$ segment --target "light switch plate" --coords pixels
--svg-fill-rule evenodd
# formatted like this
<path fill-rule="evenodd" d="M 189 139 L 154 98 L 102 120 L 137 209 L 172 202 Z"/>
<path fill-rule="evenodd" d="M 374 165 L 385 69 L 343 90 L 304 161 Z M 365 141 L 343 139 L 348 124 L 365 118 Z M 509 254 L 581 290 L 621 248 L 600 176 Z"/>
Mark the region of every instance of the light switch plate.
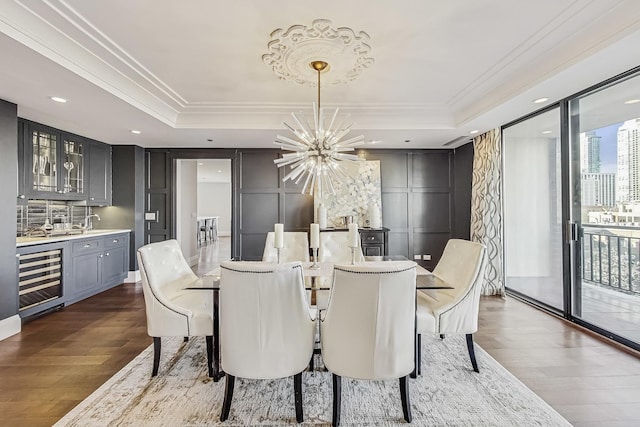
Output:
<path fill-rule="evenodd" d="M 421 260 L 421 255 L 414 255 L 414 260 Z"/>
<path fill-rule="evenodd" d="M 431 255 L 429 254 L 425 254 L 422 259 L 426 261 L 430 261 L 431 259 Z"/>

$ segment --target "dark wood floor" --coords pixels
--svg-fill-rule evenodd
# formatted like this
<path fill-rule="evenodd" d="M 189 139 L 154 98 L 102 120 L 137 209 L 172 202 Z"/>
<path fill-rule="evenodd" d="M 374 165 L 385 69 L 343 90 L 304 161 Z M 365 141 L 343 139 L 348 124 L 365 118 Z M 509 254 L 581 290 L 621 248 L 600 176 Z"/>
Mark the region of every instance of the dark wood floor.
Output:
<path fill-rule="evenodd" d="M 21 333 L 0 342 L 0 426 L 50 426 L 152 343 L 146 332 L 143 296 L 140 284 L 125 284 L 25 324 Z M 480 328 L 475 341 L 576 426 L 640 426 L 640 359 L 599 340 L 558 319 L 511 298 L 484 297 L 481 302 Z"/>

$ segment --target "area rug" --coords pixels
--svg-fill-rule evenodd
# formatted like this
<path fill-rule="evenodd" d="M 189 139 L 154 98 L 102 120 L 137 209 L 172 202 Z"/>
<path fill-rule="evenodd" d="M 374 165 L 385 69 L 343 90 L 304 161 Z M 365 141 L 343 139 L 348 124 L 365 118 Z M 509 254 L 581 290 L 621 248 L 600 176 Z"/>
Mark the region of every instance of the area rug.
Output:
<path fill-rule="evenodd" d="M 278 380 L 237 380 L 229 419 L 222 424 L 219 419 L 223 399 L 225 379 L 215 383 L 207 377 L 204 338 L 193 338 L 185 344 L 181 339 L 163 339 L 163 353 L 158 376 L 150 378 L 154 348 L 148 348 L 58 422 L 54 426 L 237 426 L 241 425 L 262 426 L 296 425 L 293 392 L 293 380 L 289 378 Z M 422 376 L 409 382 L 413 421 L 413 426 L 571 426 L 568 422 L 478 346 L 476 352 L 480 374 L 472 371 L 463 337 L 448 336 L 444 340 L 424 336 L 423 341 Z M 362 381 L 342 378 L 341 426 L 385 426 L 406 425 L 403 418 L 397 381 Z M 332 389 L 330 372 L 317 371 L 303 373 L 303 395 L 304 425 L 330 426 L 332 414 Z"/>

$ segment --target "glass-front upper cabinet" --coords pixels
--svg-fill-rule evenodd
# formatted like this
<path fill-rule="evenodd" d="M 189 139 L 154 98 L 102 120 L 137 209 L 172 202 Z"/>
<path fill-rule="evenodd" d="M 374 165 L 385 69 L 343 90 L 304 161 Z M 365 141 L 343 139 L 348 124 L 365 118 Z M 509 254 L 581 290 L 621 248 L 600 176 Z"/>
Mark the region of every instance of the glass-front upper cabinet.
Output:
<path fill-rule="evenodd" d="M 86 145 L 84 141 L 71 135 L 64 134 L 54 129 L 34 123 L 27 123 L 24 134 L 24 174 L 25 180 L 24 189 L 28 197 L 39 197 L 47 199 L 75 200 L 85 198 L 85 155 Z"/>
<path fill-rule="evenodd" d="M 71 138 L 63 137 L 62 179 L 63 183 L 63 191 L 67 194 L 74 194 L 83 195 L 85 187 L 84 173 L 85 163 L 85 146 L 84 142 Z"/>
<path fill-rule="evenodd" d="M 57 192 L 58 188 L 56 168 L 57 162 L 57 135 L 53 133 L 37 129 L 32 129 L 31 134 L 32 162 L 32 167 L 28 169 L 32 172 L 32 186 L 31 190 L 34 192 Z"/>

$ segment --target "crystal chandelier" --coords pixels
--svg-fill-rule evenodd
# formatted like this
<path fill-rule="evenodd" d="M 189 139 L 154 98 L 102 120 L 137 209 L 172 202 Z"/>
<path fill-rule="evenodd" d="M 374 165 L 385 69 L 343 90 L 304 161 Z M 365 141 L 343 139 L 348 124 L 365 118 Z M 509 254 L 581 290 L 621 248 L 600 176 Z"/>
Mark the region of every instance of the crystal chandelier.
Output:
<path fill-rule="evenodd" d="M 353 154 L 346 154 L 364 143 L 364 136 L 362 135 L 341 141 L 349 133 L 353 125 L 349 120 L 349 115 L 337 125 L 338 108 L 331 114 L 326 115 L 320 104 L 320 73 L 327 68 L 328 63 L 323 61 L 314 61 L 309 64 L 317 73 L 318 101 L 313 103 L 313 128 L 305 116 L 292 113 L 296 126 L 291 126 L 285 122 L 284 124 L 298 139 L 294 139 L 279 135 L 275 139 L 274 143 L 282 149 L 292 151 L 273 161 L 279 167 L 290 166 L 292 170 L 284 177 L 283 181 L 291 180 L 298 184 L 303 181 L 302 193 L 313 195 L 315 189 L 317 196 L 322 197 L 324 192 L 336 193 L 335 187 L 337 182 L 343 181 L 349 177 L 348 172 L 341 167 L 341 162 L 356 162 L 364 160 Z"/>

